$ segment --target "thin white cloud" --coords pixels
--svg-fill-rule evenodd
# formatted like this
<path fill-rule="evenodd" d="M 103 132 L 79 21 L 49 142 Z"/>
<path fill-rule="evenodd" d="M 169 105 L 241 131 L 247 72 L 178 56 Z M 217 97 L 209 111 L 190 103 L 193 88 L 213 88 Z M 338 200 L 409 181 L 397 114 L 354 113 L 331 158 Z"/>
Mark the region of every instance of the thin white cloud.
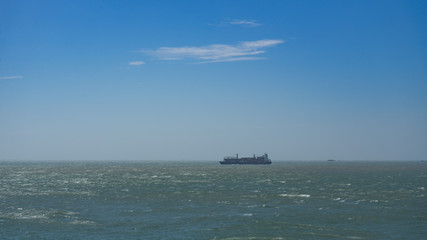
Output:
<path fill-rule="evenodd" d="M 9 79 L 20 79 L 24 77 L 22 76 L 6 76 L 4 77 L 0 77 L 0 80 Z"/>
<path fill-rule="evenodd" d="M 259 23 L 255 20 L 244 20 L 232 19 L 234 20 L 230 20 L 228 23 L 232 25 L 240 25 L 250 27 L 255 27 L 263 25 Z"/>
<path fill-rule="evenodd" d="M 143 61 L 134 61 L 127 63 L 131 66 L 138 66 L 143 65 L 146 63 Z"/>
<path fill-rule="evenodd" d="M 208 63 L 225 62 L 229 62 L 240 61 L 257 60 L 263 60 L 267 58 L 259 57 L 234 57 L 236 58 L 231 58 L 218 60 L 204 61 L 198 63 Z"/>
<path fill-rule="evenodd" d="M 246 27 L 257 27 L 263 25 L 256 20 L 247 20 L 235 19 L 225 18 L 224 20 L 219 23 L 215 24 L 210 23 L 209 25 L 218 27 L 222 27 L 232 25 L 236 25 Z"/>
<path fill-rule="evenodd" d="M 198 47 L 161 47 L 155 50 L 144 50 L 140 52 L 152 55 L 162 60 L 180 60 L 191 59 L 199 61 L 199 63 L 228 62 L 232 61 L 253 60 L 266 59 L 261 57 L 255 56 L 257 55 L 265 53 L 264 48 L 275 46 L 284 42 L 283 40 L 271 39 L 266 39 L 262 40 L 241 42 L 235 45 L 216 44 Z"/>

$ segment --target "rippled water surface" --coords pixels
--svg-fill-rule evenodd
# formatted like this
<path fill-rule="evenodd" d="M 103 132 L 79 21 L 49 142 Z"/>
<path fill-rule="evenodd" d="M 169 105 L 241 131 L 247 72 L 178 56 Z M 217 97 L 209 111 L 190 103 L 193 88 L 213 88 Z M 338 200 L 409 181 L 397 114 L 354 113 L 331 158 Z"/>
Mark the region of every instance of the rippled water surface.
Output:
<path fill-rule="evenodd" d="M 0 162 L 0 239 L 427 239 L 427 162 L 275 162 L 270 166 L 242 165 L 222 166 L 215 162 L 41 162 Z"/>

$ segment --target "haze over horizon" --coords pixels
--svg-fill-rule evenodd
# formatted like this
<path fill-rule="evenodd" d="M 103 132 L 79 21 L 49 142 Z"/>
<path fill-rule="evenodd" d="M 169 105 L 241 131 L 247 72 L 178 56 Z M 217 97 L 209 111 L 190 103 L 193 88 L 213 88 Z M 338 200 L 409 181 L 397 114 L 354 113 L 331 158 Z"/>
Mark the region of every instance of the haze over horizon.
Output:
<path fill-rule="evenodd" d="M 243 156 L 268 153 L 272 160 L 427 160 L 427 1 L 133 1 L 22 1 L 0 0 L 0 160 L 218 160 L 227 155 L 238 153 Z"/>

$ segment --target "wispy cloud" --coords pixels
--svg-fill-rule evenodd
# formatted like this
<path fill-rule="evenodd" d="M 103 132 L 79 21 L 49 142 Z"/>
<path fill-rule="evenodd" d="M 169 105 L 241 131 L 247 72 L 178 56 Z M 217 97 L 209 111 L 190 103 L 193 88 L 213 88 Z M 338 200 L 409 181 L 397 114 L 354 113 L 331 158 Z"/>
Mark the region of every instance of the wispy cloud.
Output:
<path fill-rule="evenodd" d="M 224 20 L 219 23 L 215 24 L 210 23 L 209 25 L 218 27 L 222 27 L 232 25 L 237 25 L 245 27 L 257 27 L 263 25 L 256 20 L 236 19 L 225 18 Z"/>
<path fill-rule="evenodd" d="M 275 46 L 284 42 L 283 40 L 271 39 L 266 39 L 262 40 L 241 42 L 235 45 L 216 44 L 198 47 L 161 47 L 155 50 L 144 50 L 140 52 L 149 54 L 163 60 L 180 60 L 191 59 L 196 60 L 200 63 L 228 62 L 232 61 L 253 60 L 266 59 L 262 57 L 258 57 L 259 54 L 265 53 L 265 48 Z"/>
<path fill-rule="evenodd" d="M 131 66 L 138 66 L 143 65 L 146 63 L 143 61 L 134 61 L 127 63 Z"/>
<path fill-rule="evenodd" d="M 232 25 L 240 25 L 248 27 L 255 27 L 263 25 L 259 23 L 255 20 L 244 20 L 232 19 L 234 20 L 230 20 L 228 23 Z"/>
<path fill-rule="evenodd" d="M 22 76 L 3 76 L 5 77 L 0 77 L 0 80 L 11 79 L 20 79 L 24 77 Z"/>

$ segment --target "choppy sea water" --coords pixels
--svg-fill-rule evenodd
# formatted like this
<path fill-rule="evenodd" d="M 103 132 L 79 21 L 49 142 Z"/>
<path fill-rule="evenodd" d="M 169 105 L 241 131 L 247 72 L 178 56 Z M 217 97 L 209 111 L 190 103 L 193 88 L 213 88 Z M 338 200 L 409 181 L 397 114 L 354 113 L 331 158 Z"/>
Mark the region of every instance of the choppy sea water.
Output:
<path fill-rule="evenodd" d="M 0 239 L 427 239 L 427 163 L 419 162 L 275 162 L 269 166 L 251 165 L 232 165 L 222 166 L 215 162 L 27 162 L 0 162 Z"/>

